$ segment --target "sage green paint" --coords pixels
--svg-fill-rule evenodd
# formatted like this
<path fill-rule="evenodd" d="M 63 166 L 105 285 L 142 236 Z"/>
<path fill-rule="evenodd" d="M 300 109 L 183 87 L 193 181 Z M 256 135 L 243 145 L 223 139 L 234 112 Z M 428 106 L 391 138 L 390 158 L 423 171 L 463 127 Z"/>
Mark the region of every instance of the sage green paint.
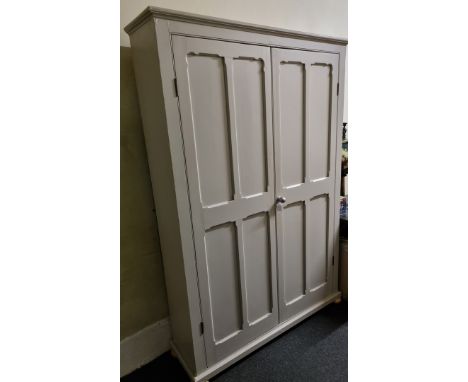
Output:
<path fill-rule="evenodd" d="M 130 48 L 120 47 L 120 178 L 120 235 L 121 239 L 120 276 L 120 339 L 125 338 L 161 319 L 168 316 L 168 309 L 158 232 L 151 185 L 138 102 Z"/>

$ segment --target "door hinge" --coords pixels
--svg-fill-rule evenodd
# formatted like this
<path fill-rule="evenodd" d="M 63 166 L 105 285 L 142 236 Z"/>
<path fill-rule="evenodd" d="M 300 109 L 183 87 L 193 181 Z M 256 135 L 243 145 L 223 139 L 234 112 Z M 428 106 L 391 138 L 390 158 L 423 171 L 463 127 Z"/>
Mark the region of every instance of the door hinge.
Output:
<path fill-rule="evenodd" d="M 341 84 L 337 83 L 337 95 L 339 95 L 339 85 Z"/>
<path fill-rule="evenodd" d="M 336 265 L 335 264 L 334 256 L 332 256 L 332 266 Z"/>
<path fill-rule="evenodd" d="M 200 324 L 200 334 L 203 335 L 204 333 L 204 324 L 202 321 Z"/>
<path fill-rule="evenodd" d="M 175 95 L 178 99 L 179 95 L 178 90 L 177 78 L 174 78 L 174 87 Z"/>

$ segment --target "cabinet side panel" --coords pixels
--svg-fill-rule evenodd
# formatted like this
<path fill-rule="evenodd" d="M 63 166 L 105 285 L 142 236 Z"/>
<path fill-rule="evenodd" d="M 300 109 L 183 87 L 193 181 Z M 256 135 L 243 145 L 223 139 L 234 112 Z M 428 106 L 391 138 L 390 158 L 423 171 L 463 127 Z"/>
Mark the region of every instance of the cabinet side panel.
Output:
<path fill-rule="evenodd" d="M 167 125 L 162 82 L 156 37 L 155 20 L 150 19 L 130 36 L 140 108 L 143 124 L 146 145 L 160 238 L 171 323 L 173 341 L 188 367 L 195 372 L 197 368 L 195 359 L 193 342 L 191 316 L 193 312 L 190 308 L 190 293 L 198 293 L 198 289 L 192 285 L 188 285 L 187 282 L 177 204 L 176 193 Z"/>

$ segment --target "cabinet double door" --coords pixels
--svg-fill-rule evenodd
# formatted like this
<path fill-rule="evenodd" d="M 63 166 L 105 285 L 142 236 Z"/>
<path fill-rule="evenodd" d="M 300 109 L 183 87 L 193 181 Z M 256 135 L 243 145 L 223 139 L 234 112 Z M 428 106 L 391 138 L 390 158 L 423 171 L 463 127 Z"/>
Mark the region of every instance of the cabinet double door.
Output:
<path fill-rule="evenodd" d="M 189 192 L 207 361 L 211 365 L 231 354 L 281 323 L 324 299 L 332 292 L 332 272 L 336 143 L 338 54 L 284 49 L 173 35 L 172 40 Z"/>

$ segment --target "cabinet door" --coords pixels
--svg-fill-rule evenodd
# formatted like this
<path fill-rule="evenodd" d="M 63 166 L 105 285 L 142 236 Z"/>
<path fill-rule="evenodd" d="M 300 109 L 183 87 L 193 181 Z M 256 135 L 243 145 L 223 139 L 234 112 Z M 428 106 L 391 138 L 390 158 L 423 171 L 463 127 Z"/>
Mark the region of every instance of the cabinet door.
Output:
<path fill-rule="evenodd" d="M 278 321 L 276 266 L 276 247 L 273 140 L 271 101 L 271 76 L 270 49 L 265 47 L 178 36 L 173 36 L 173 44 L 187 173 L 191 206 L 200 295 L 204 325 L 204 337 L 208 364 L 212 365 L 274 327 Z"/>
<path fill-rule="evenodd" d="M 278 283 L 280 320 L 282 321 L 318 303 L 332 293 L 332 267 L 334 225 L 336 157 L 338 54 L 282 49 L 272 49 L 276 185 L 277 195 L 285 198 L 285 202 L 277 205 Z"/>

